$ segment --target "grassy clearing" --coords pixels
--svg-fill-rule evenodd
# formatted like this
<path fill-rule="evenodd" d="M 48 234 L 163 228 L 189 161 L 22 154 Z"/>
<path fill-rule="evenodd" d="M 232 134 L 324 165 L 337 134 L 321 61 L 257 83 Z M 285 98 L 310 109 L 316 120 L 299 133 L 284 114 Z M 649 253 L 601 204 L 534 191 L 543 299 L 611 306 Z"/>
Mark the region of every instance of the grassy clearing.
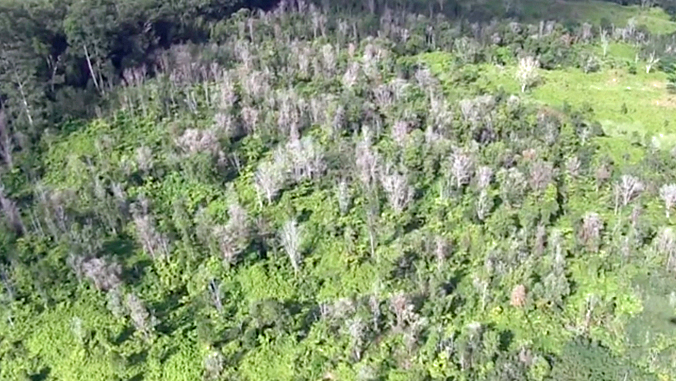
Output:
<path fill-rule="evenodd" d="M 558 108 L 568 104 L 574 107 L 590 106 L 597 121 L 601 123 L 606 133 L 614 137 L 637 138 L 642 139 L 655 137 L 657 143 L 665 147 L 676 145 L 676 123 L 672 120 L 676 107 L 676 96 L 668 93 L 665 87 L 666 75 L 660 72 L 646 73 L 644 68 L 639 66 L 637 74 L 630 74 L 624 69 L 606 69 L 599 72 L 586 74 L 577 68 L 540 72 L 541 80 L 539 85 L 522 95 L 527 99 Z M 492 92 L 501 88 L 509 93 L 520 94 L 520 87 L 515 78 L 515 66 L 503 67 L 485 64 L 475 66 L 480 76 L 473 86 L 483 92 Z M 439 52 L 421 56 L 422 61 L 429 63 L 431 69 L 443 82 L 451 79 L 449 72 L 451 55 Z M 628 55 L 629 51 L 620 46 L 612 48 L 623 55 Z M 460 94 L 464 89 L 454 89 Z"/>
<path fill-rule="evenodd" d="M 644 25 L 652 33 L 667 34 L 676 31 L 676 23 L 670 20 L 669 15 L 661 8 L 642 9 L 638 6 L 624 6 L 613 3 L 598 1 L 561 1 L 539 0 L 523 0 L 522 7 L 525 21 L 537 21 L 555 16 L 558 20 L 566 22 L 588 22 L 598 26 L 605 20 L 617 26 L 624 27 L 630 19 L 634 18 L 637 25 Z"/>

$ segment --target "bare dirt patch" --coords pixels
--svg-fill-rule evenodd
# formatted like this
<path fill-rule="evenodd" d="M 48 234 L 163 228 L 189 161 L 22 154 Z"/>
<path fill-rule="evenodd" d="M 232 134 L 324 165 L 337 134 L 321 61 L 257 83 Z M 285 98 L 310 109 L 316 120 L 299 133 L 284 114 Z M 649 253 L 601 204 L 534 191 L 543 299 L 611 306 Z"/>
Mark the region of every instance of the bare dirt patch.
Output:
<path fill-rule="evenodd" d="M 664 97 L 653 101 L 653 104 L 657 106 L 669 108 L 676 108 L 676 97 L 672 96 L 667 96 L 669 97 Z"/>

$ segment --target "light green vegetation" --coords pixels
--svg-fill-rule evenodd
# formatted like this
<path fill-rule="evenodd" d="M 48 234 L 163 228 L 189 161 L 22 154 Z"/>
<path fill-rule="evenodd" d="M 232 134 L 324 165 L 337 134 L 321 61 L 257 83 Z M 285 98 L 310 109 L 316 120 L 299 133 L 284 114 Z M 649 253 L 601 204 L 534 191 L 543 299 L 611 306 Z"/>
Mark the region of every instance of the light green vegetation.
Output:
<path fill-rule="evenodd" d="M 500 66 L 490 64 L 466 65 L 462 70 L 478 72 L 478 77 L 473 84 L 473 89 L 490 93 L 502 89 L 508 93 L 520 96 L 540 104 L 550 106 L 560 110 L 567 104 L 576 108 L 590 107 L 595 120 L 601 124 L 605 133 L 611 137 L 622 138 L 624 140 L 602 138 L 599 143 L 603 145 L 617 145 L 624 146 L 633 140 L 646 141 L 659 147 L 669 149 L 676 145 L 676 122 L 673 118 L 676 108 L 676 96 L 666 90 L 667 74 L 654 71 L 646 74 L 644 64 L 639 62 L 636 74 L 630 74 L 625 67 L 612 68 L 604 67 L 599 72 L 585 73 L 579 68 L 564 68 L 556 70 L 538 70 L 540 81 L 533 89 L 521 94 L 519 82 L 515 79 L 516 65 Z M 429 65 L 431 69 L 443 81 L 451 81 L 453 55 L 446 53 L 436 52 L 421 55 L 419 59 Z M 611 44 L 608 50 L 608 60 L 621 64 L 634 61 L 635 52 L 631 46 L 624 44 Z M 447 83 L 450 95 L 456 98 L 466 90 Z"/>
<path fill-rule="evenodd" d="M 672 21 L 669 15 L 660 7 L 643 8 L 638 5 L 631 5 L 625 6 L 612 2 L 593 0 L 589 1 L 581 0 L 514 0 L 510 1 L 495 1 L 481 2 L 463 1 L 470 7 L 476 7 L 484 9 L 491 14 L 496 16 L 503 16 L 508 6 L 512 12 L 517 12 L 521 21 L 537 24 L 543 20 L 556 20 L 565 24 L 574 23 L 589 23 L 596 27 L 611 24 L 618 27 L 625 27 L 628 23 L 633 22 L 635 26 L 642 26 L 652 33 L 659 34 L 668 34 L 676 31 L 676 22 Z"/>
<path fill-rule="evenodd" d="M 127 81 L 100 95 L 106 102 L 96 118 L 78 119 L 36 133 L 34 143 L 18 133 L 0 141 L 0 380 L 85 381 L 287 381 L 310 380 L 371 381 L 647 381 L 676 379 L 676 337 L 673 326 L 676 304 L 676 163 L 668 149 L 653 150 L 652 137 L 665 149 L 676 143 L 676 124 L 670 120 L 676 99 L 667 93 L 664 72 L 645 73 L 643 61 L 633 62 L 642 47 L 614 40 L 604 55 L 597 35 L 584 42 L 569 37 L 583 35 L 582 27 L 558 26 L 533 38 L 534 28 L 499 22 L 467 28 L 463 21 L 407 14 L 405 9 L 373 15 L 358 3 L 328 12 L 290 8 L 263 15 L 244 11 L 211 26 L 208 45 L 175 45 L 153 56 L 160 64 L 151 77 L 141 69 L 125 73 Z M 535 20 L 553 14 L 572 19 L 624 23 L 632 15 L 664 33 L 672 26 L 661 11 L 593 2 L 532 2 L 526 16 Z M 523 90 L 515 77 L 521 56 L 540 56 L 551 70 L 535 69 L 541 80 Z M 577 67 L 592 54 L 600 63 L 588 74 Z M 25 116 L 30 110 L 19 98 L 14 115 Z"/>
<path fill-rule="evenodd" d="M 673 138 L 676 127 L 668 125 L 676 109 L 676 97 L 667 93 L 665 86 L 667 76 L 663 73 L 646 73 L 641 71 L 633 75 L 622 69 L 603 70 L 595 73 L 585 73 L 575 67 L 551 71 L 540 71 L 541 84 L 534 88 L 526 97 L 554 107 L 562 107 L 565 103 L 578 107 L 585 105 L 592 106 L 594 118 L 601 123 L 608 134 L 629 136 L 633 132 L 644 134 L 664 134 L 666 139 Z M 502 68 L 483 66 L 479 69 L 488 86 L 497 88 L 502 86 L 509 92 L 518 93 L 519 85 L 514 79 L 515 68 Z"/>
<path fill-rule="evenodd" d="M 667 34 L 676 31 L 676 23 L 670 20 L 670 16 L 660 8 L 652 8 L 644 9 L 637 5 L 629 6 L 623 6 L 619 4 L 599 1 L 553 0 L 522 0 L 522 6 L 525 20 L 536 23 L 540 20 L 554 18 L 563 22 L 572 21 L 581 23 L 586 22 L 599 26 L 605 21 L 623 28 L 632 19 L 636 26 L 643 25 L 652 33 Z"/>

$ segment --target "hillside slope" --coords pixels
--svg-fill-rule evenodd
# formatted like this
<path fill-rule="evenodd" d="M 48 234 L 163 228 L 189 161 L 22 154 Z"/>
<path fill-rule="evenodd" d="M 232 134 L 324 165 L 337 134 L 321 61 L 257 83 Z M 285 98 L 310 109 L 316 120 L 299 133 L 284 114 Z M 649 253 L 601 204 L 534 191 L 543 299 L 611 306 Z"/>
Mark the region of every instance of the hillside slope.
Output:
<path fill-rule="evenodd" d="M 348 7 L 330 11 L 294 1 L 270 12 L 241 11 L 211 26 L 210 44 L 182 44 L 160 51 L 152 65 L 125 70 L 122 83 L 108 90 L 95 119 L 74 118 L 27 138 L 10 112 L 0 129 L 2 166 L 0 249 L 0 379 L 13 380 L 580 380 L 675 380 L 673 321 L 676 305 L 676 233 L 673 229 L 676 200 L 676 171 L 672 151 L 675 133 L 670 121 L 669 65 L 660 65 L 644 53 L 659 44 L 619 24 L 604 37 L 586 28 L 493 22 L 473 26 L 465 21 L 409 14 L 403 7 L 361 14 Z M 634 14 L 638 8 L 607 5 L 609 10 Z M 672 50 L 666 46 L 655 53 L 667 64 Z M 644 13 L 671 25 L 659 10 Z"/>

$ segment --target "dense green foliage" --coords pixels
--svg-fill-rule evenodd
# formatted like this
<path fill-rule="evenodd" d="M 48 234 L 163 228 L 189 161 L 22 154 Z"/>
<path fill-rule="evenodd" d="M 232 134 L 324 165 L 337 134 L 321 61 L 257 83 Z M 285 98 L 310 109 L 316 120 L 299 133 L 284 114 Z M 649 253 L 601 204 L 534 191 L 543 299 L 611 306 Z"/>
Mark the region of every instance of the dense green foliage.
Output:
<path fill-rule="evenodd" d="M 270 11 L 234 10 L 244 4 L 232 1 L 130 2 L 0 2 L 2 102 L 0 117 L 0 380 L 676 380 L 674 321 L 676 314 L 676 233 L 672 227 L 676 196 L 675 132 L 668 122 L 672 98 L 674 40 L 660 32 L 676 30 L 659 10 L 590 2 L 585 5 L 638 13 L 654 25 L 585 23 L 545 21 L 535 24 L 506 21 L 470 22 L 482 14 L 508 16 L 512 2 L 362 2 L 358 4 L 283 2 Z"/>

